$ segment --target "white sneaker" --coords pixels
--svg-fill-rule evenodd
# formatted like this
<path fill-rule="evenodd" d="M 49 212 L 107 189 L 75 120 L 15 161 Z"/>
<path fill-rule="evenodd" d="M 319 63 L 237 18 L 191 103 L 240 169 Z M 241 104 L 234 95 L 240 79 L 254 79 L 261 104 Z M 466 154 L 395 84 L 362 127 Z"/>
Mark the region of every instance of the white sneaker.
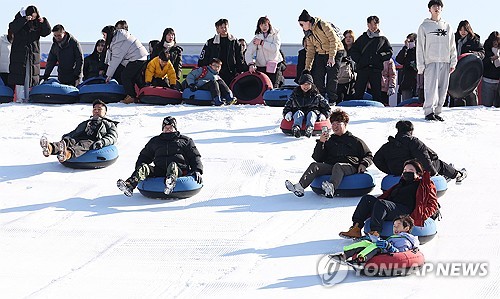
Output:
<path fill-rule="evenodd" d="M 297 197 L 301 197 L 304 196 L 304 188 L 299 184 L 301 183 L 294 184 L 292 183 L 288 180 L 286 180 L 285 183 L 286 189 L 294 193 Z"/>
<path fill-rule="evenodd" d="M 335 190 L 333 183 L 332 183 L 328 181 L 323 181 L 322 184 L 322 189 L 324 190 L 325 194 L 326 197 L 330 197 L 330 198 L 334 196 L 334 192 Z"/>

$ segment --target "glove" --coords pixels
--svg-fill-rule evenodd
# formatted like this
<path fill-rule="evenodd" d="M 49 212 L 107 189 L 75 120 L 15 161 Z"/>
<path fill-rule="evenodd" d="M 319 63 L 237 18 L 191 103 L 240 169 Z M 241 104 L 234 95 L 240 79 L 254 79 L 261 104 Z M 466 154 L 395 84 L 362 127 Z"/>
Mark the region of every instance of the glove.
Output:
<path fill-rule="evenodd" d="M 326 116 L 324 114 L 320 114 L 319 119 L 319 121 L 323 121 L 326 120 Z"/>
<path fill-rule="evenodd" d="M 358 167 L 358 173 L 363 173 L 365 172 L 367 167 L 363 164 L 360 164 Z"/>
<path fill-rule="evenodd" d="M 99 141 L 94 142 L 92 146 L 92 149 L 101 149 L 103 147 L 104 143 L 102 140 L 97 140 Z"/>
<path fill-rule="evenodd" d="M 285 120 L 287 121 L 291 121 L 292 119 L 292 113 L 291 111 L 287 113 L 286 113 L 284 117 Z"/>
<path fill-rule="evenodd" d="M 396 248 L 390 243 L 386 240 L 379 240 L 376 242 L 376 246 L 381 249 L 385 250 L 392 253 L 398 252 L 397 248 Z"/>
<path fill-rule="evenodd" d="M 395 88 L 394 87 L 390 87 L 387 92 L 388 96 L 390 96 L 394 94 L 395 94 Z"/>
<path fill-rule="evenodd" d="M 197 84 L 192 83 L 194 84 L 190 84 L 189 86 L 190 90 L 194 92 L 198 89 L 196 85 Z"/>
<path fill-rule="evenodd" d="M 197 171 L 192 171 L 190 175 L 193 176 L 193 177 L 198 184 L 202 184 L 202 177 L 201 173 Z"/>

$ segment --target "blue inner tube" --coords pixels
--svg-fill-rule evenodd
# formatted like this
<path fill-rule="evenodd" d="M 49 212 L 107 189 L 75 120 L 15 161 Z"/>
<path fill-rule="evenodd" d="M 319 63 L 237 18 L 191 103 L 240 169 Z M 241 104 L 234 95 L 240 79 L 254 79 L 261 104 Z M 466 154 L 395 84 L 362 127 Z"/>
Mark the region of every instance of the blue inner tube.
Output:
<path fill-rule="evenodd" d="M 103 168 L 108 166 L 114 163 L 118 157 L 118 148 L 114 145 L 110 145 L 97 150 L 90 150 L 81 156 L 72 158 L 62 163 L 66 167 L 77 169 L 94 169 Z"/>
<path fill-rule="evenodd" d="M 147 178 L 139 183 L 137 187 L 141 194 L 146 197 L 150 198 L 163 199 L 181 199 L 190 197 L 200 192 L 203 186 L 202 184 L 198 184 L 192 176 L 184 176 L 178 178 L 174 189 L 171 194 L 164 194 L 165 182 L 164 184 L 165 177 L 155 177 Z"/>
<path fill-rule="evenodd" d="M 13 91 L 10 87 L 0 84 L 0 103 L 7 103 L 13 101 L 13 97 L 14 95 Z"/>
<path fill-rule="evenodd" d="M 284 107 L 289 97 L 292 93 L 294 89 L 288 89 L 284 88 L 286 89 L 276 89 L 268 90 L 263 94 L 263 98 L 265 103 L 267 106 L 276 107 Z"/>
<path fill-rule="evenodd" d="M 202 106 L 212 106 L 213 104 L 212 100 L 213 100 L 210 92 L 205 90 L 197 90 L 193 92 L 189 88 L 185 88 L 183 92 L 182 97 L 184 101 L 184 103 L 193 105 Z"/>
<path fill-rule="evenodd" d="M 123 86 L 118 84 L 116 80 L 112 79 L 109 83 L 105 83 L 105 77 L 94 77 L 86 80 L 78 85 L 80 102 L 83 103 L 92 103 L 94 100 L 99 99 L 106 103 L 115 103 L 120 101 L 125 98 L 126 94 Z"/>
<path fill-rule="evenodd" d="M 346 197 L 355 197 L 362 196 L 367 194 L 373 190 L 375 186 L 374 178 L 370 173 L 366 172 L 365 173 L 361 173 L 345 176 L 339 186 L 335 192 L 335 196 Z M 324 192 L 321 186 L 322 182 L 330 179 L 330 175 L 323 175 L 315 178 L 310 186 L 315 193 L 320 195 L 324 195 Z"/>
<path fill-rule="evenodd" d="M 412 229 L 411 234 L 418 237 L 420 244 L 424 244 L 429 241 L 433 239 L 437 233 L 436 223 L 434 219 L 430 218 L 424 221 L 424 226 L 416 226 Z M 382 227 L 382 232 L 378 232 L 382 238 L 386 238 L 393 235 L 393 221 L 384 221 Z M 365 221 L 364 230 L 365 234 L 371 231 L 370 224 L 370 218 Z"/>
<path fill-rule="evenodd" d="M 337 104 L 337 106 L 346 107 L 386 107 L 381 102 L 370 100 L 346 100 Z"/>
<path fill-rule="evenodd" d="M 447 183 L 446 179 L 442 176 L 440 175 L 436 175 L 438 176 L 432 176 L 431 179 L 434 183 L 436 187 L 437 194 L 438 198 L 445 194 L 447 190 Z M 400 177 L 398 176 L 390 175 L 386 175 L 383 179 L 381 185 L 382 192 L 387 190 L 398 183 L 400 181 Z"/>
<path fill-rule="evenodd" d="M 29 98 L 31 102 L 35 103 L 58 104 L 67 104 L 74 103 L 78 102 L 78 90 L 76 87 L 67 85 L 60 84 L 57 79 L 48 79 L 41 84 L 33 87 L 30 92 Z"/>
<path fill-rule="evenodd" d="M 414 104 L 420 104 L 420 99 L 419 101 L 418 97 L 414 97 L 403 101 L 398 104 L 397 103 L 397 107 L 405 107 Z"/>

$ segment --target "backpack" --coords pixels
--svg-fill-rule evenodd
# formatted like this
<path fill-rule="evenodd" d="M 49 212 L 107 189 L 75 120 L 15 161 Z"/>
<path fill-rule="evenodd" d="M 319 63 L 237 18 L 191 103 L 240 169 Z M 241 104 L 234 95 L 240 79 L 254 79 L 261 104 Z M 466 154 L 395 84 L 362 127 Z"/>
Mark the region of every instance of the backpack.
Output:
<path fill-rule="evenodd" d="M 345 57 L 341 59 L 340 67 L 338 75 L 338 83 L 341 84 L 346 84 L 350 82 L 355 79 L 355 73 L 353 65 L 350 59 L 345 59 Z"/>
<path fill-rule="evenodd" d="M 342 41 L 344 38 L 344 37 L 340 29 L 331 22 L 326 22 L 332 27 L 334 31 L 338 38 Z M 317 23 L 320 30 L 324 31 L 322 27 L 321 22 L 325 22 L 327 21 L 321 21 Z"/>

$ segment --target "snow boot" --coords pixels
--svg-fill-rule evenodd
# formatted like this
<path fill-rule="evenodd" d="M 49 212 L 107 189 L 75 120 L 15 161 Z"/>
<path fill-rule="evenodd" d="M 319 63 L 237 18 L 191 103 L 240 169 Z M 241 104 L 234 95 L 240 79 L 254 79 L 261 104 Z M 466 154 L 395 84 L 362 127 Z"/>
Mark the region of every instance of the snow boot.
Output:
<path fill-rule="evenodd" d="M 355 223 L 347 232 L 340 232 L 339 235 L 340 237 L 348 239 L 356 239 L 361 237 L 361 229 L 358 224 L 359 223 Z"/>
<path fill-rule="evenodd" d="M 133 195 L 133 191 L 137 185 L 138 181 L 130 178 L 125 181 L 124 181 L 121 179 L 120 178 L 117 182 L 117 186 L 126 196 L 130 197 Z"/>
<path fill-rule="evenodd" d="M 322 188 L 325 193 L 324 194 L 325 196 L 330 198 L 334 197 L 335 189 L 333 183 L 332 183 L 328 181 L 323 181 L 322 184 Z"/>
<path fill-rule="evenodd" d="M 305 135 L 308 139 L 309 138 L 311 137 L 314 130 L 314 127 L 310 126 L 309 126 L 306 128 Z"/>
<path fill-rule="evenodd" d="M 45 157 L 49 157 L 52 153 L 53 149 L 52 145 L 48 142 L 48 140 L 46 136 L 42 136 L 40 140 L 40 145 L 42 148 L 42 152 Z"/>
<path fill-rule="evenodd" d="M 292 128 L 292 132 L 293 134 L 296 138 L 300 138 L 301 136 L 300 127 L 298 125 L 294 125 Z"/>
<path fill-rule="evenodd" d="M 460 171 L 459 170 L 455 179 L 456 180 L 456 184 L 461 184 L 463 180 L 467 177 L 467 172 L 465 168 L 462 168 Z"/>
<path fill-rule="evenodd" d="M 174 189 L 176 185 L 176 181 L 178 177 L 179 170 L 178 169 L 177 163 L 173 162 L 172 162 L 168 165 L 167 170 L 167 174 L 165 179 L 165 183 L 164 194 L 171 194 Z"/>
<path fill-rule="evenodd" d="M 57 159 L 58 159 L 60 163 L 62 163 L 70 159 L 71 159 L 72 155 L 71 151 L 67 149 L 66 143 L 63 141 L 61 141 L 57 143 L 58 148 L 58 152 Z"/>
<path fill-rule="evenodd" d="M 301 197 L 304 196 L 304 188 L 299 184 L 301 183 L 294 184 L 292 183 L 288 180 L 286 180 L 285 183 L 286 189 L 294 193 L 297 197 Z"/>
<path fill-rule="evenodd" d="M 224 104 L 222 101 L 220 96 L 216 96 L 213 98 L 213 102 L 215 106 L 220 106 Z"/>

